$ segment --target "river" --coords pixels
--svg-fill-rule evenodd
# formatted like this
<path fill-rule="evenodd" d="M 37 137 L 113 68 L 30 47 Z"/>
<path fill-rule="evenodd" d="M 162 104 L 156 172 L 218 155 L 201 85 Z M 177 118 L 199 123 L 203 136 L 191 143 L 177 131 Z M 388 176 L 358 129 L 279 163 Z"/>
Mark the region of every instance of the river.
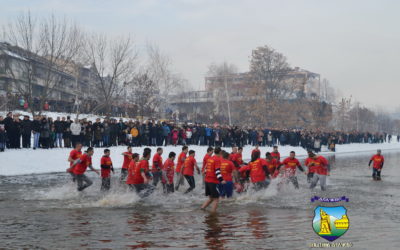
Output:
<path fill-rule="evenodd" d="M 328 206 L 332 204 L 311 203 L 310 198 L 316 196 L 333 198 L 345 196 L 349 198 L 349 202 L 339 203 L 347 208 L 351 228 L 336 242 L 350 242 L 354 249 L 399 249 L 400 243 L 400 172 L 398 168 L 400 164 L 400 152 L 390 151 L 384 153 L 386 161 L 381 182 L 372 181 L 371 172 L 367 167 L 371 153 L 363 153 L 339 155 L 329 157 L 332 171 L 328 181 L 328 191 L 322 192 L 318 189 L 309 191 L 305 176 L 299 173 L 300 190 L 296 190 L 289 186 L 278 192 L 274 181 L 267 190 L 254 193 L 252 191 L 235 197 L 232 201 L 223 201 L 216 215 L 198 209 L 205 199 L 198 177 L 196 190 L 191 195 L 183 195 L 181 191 L 165 197 L 159 188 L 150 198 L 140 199 L 117 182 L 117 178 L 113 179 L 111 192 L 105 195 L 99 192 L 100 180 L 92 173 L 88 174 L 96 183 L 82 193 L 77 193 L 67 174 L 62 173 L 16 176 L 0 176 L 0 248 L 11 249 L 25 248 L 66 249 L 98 248 L 109 249 L 163 248 L 178 249 L 308 249 L 311 243 L 327 242 L 316 234 L 311 227 L 315 207 L 319 204 Z"/>

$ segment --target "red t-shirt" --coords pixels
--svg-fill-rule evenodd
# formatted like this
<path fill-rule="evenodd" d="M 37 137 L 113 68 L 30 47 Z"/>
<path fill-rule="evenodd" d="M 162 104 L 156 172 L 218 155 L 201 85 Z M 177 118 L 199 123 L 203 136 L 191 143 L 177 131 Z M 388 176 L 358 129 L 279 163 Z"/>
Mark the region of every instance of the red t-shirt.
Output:
<path fill-rule="evenodd" d="M 100 163 L 101 165 L 105 165 L 109 167 L 109 168 L 106 169 L 102 168 L 101 169 L 101 177 L 104 178 L 109 178 L 110 176 L 111 169 L 112 163 L 111 158 L 108 156 L 102 156 Z"/>
<path fill-rule="evenodd" d="M 163 165 L 162 163 L 162 159 L 161 154 L 160 156 L 157 152 L 153 157 L 152 163 L 153 162 L 152 168 L 152 172 L 156 172 L 161 170 Z M 155 166 L 157 165 L 158 167 Z"/>
<path fill-rule="evenodd" d="M 126 184 L 134 184 L 134 173 L 136 165 L 137 165 L 135 161 L 133 160 L 132 160 L 129 165 L 128 169 L 128 173 L 126 181 Z"/>
<path fill-rule="evenodd" d="M 209 159 L 212 157 L 208 154 L 206 154 L 203 159 L 203 163 L 201 171 L 202 171 L 203 174 L 205 170 L 205 168 L 207 164 L 208 159 Z"/>
<path fill-rule="evenodd" d="M 142 184 L 144 183 L 144 179 L 141 174 L 142 172 L 147 173 L 149 170 L 149 163 L 148 161 L 143 159 L 137 164 L 135 164 L 134 172 L 132 182 L 132 184 Z"/>
<path fill-rule="evenodd" d="M 205 176 L 205 182 L 214 183 L 219 184 L 219 181 L 215 173 L 216 169 L 220 169 L 221 161 L 221 157 L 215 155 L 208 159 L 206 167 Z"/>
<path fill-rule="evenodd" d="M 316 166 L 315 165 L 316 165 L 314 159 L 309 157 L 305 160 L 305 164 L 308 168 L 308 172 L 311 173 L 315 173 Z M 308 166 L 312 163 L 313 163 L 315 164 L 312 166 Z"/>
<path fill-rule="evenodd" d="M 74 161 L 78 159 L 82 156 L 82 152 L 75 149 L 71 150 L 71 151 L 69 155 L 70 158 Z M 67 171 L 69 171 L 69 172 L 73 173 L 73 168 Z M 70 162 L 70 167 L 72 167 L 73 163 L 74 162 Z"/>
<path fill-rule="evenodd" d="M 132 159 L 132 157 L 133 153 L 127 152 L 125 152 L 123 156 L 124 158 L 122 168 L 124 169 L 128 169 L 129 167 L 130 162 Z"/>
<path fill-rule="evenodd" d="M 179 173 L 181 172 L 181 168 L 184 163 L 184 162 L 186 158 L 186 154 L 185 152 L 181 152 L 178 158 L 177 166 L 176 168 L 176 172 Z"/>
<path fill-rule="evenodd" d="M 273 179 L 274 178 L 280 173 L 276 172 L 276 169 L 279 164 L 278 160 L 274 158 L 273 158 L 270 160 L 262 158 L 260 158 L 260 160 L 262 164 L 262 166 L 266 166 L 267 167 L 269 172 Z"/>
<path fill-rule="evenodd" d="M 175 165 L 173 161 L 172 160 L 168 158 L 164 163 L 163 167 L 163 171 L 167 172 L 166 173 L 166 176 L 169 182 L 172 183 L 173 183 L 174 175 L 174 165 Z M 163 175 L 162 179 L 162 183 L 167 183 L 167 180 L 166 180 Z"/>
<path fill-rule="evenodd" d="M 233 180 L 232 173 L 235 168 L 235 167 L 232 161 L 224 159 L 222 159 L 220 168 L 221 174 L 224 180 L 227 181 L 231 181 Z"/>
<path fill-rule="evenodd" d="M 242 158 L 242 154 L 238 153 L 232 153 L 229 158 L 235 165 L 236 167 L 236 165 L 239 166 L 238 168 L 240 168 L 240 164 L 241 166 L 243 163 Z"/>
<path fill-rule="evenodd" d="M 194 174 L 194 169 L 196 162 L 195 158 L 192 156 L 190 156 L 186 158 L 184 165 L 183 175 L 193 176 Z"/>
<path fill-rule="evenodd" d="M 328 173 L 328 162 L 326 158 L 322 156 L 318 156 L 317 159 L 314 159 L 315 169 L 315 173 L 319 174 L 320 175 L 327 175 Z"/>
<path fill-rule="evenodd" d="M 376 154 L 372 156 L 370 160 L 373 161 L 373 168 L 377 169 L 381 169 L 382 167 L 383 162 L 384 164 L 384 157 L 382 155 L 378 155 Z"/>
<path fill-rule="evenodd" d="M 76 164 L 73 171 L 74 174 L 79 175 L 84 174 L 88 166 L 92 164 L 92 161 L 91 156 L 88 155 L 88 154 L 84 154 L 78 159 L 80 159 L 80 163 Z"/>
<path fill-rule="evenodd" d="M 253 157 L 254 153 L 259 152 L 260 154 L 260 150 L 258 149 L 253 149 L 251 153 L 251 157 L 252 155 Z"/>
<path fill-rule="evenodd" d="M 285 174 L 289 176 L 291 176 L 295 175 L 296 171 L 296 168 L 299 166 L 301 166 L 300 162 L 295 158 L 291 159 L 292 158 L 288 157 L 282 163 L 284 166 Z"/>
<path fill-rule="evenodd" d="M 251 162 L 246 166 L 244 166 L 239 170 L 241 173 L 250 170 L 250 177 L 252 182 L 254 183 L 258 182 L 265 181 L 266 177 L 264 169 L 260 159 L 256 159 L 258 160 Z"/>
<path fill-rule="evenodd" d="M 276 158 L 279 162 L 280 158 L 280 153 L 278 152 L 271 152 L 271 156 L 274 158 Z"/>

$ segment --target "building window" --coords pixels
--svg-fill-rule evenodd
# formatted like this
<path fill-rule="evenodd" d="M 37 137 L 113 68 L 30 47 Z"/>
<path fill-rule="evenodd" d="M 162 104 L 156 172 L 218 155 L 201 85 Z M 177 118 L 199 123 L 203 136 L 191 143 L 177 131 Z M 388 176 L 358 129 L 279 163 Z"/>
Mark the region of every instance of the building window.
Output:
<path fill-rule="evenodd" d="M 5 80 L 1 80 L 0 78 L 0 90 L 2 90 L 6 91 L 7 89 L 7 84 Z"/>

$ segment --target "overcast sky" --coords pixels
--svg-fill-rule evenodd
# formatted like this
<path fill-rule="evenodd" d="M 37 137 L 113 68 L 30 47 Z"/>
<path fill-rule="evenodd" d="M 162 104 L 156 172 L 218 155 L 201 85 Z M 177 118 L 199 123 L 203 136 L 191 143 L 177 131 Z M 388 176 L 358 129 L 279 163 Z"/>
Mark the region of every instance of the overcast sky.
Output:
<path fill-rule="evenodd" d="M 351 95 L 357 100 L 370 107 L 380 106 L 392 109 L 399 106 L 400 84 L 399 64 L 400 56 L 400 1 L 371 0 L 277 0 L 273 1 L 261 0 L 145 0 L 141 1 L 129 0 L 70 0 L 66 1 L 46 0 L 0 0 L 0 24 L 5 24 L 23 11 L 31 10 L 32 14 L 41 16 L 53 13 L 74 19 L 88 31 L 94 30 L 107 33 L 111 35 L 132 34 L 137 42 L 139 50 L 144 48 L 147 40 L 155 43 L 173 59 L 176 71 L 182 73 L 196 90 L 204 88 L 204 75 L 210 63 L 226 61 L 237 65 L 240 71 L 248 71 L 250 51 L 256 47 L 267 44 L 286 55 L 290 64 L 321 74 L 321 78 L 326 78 L 347 97 Z"/>

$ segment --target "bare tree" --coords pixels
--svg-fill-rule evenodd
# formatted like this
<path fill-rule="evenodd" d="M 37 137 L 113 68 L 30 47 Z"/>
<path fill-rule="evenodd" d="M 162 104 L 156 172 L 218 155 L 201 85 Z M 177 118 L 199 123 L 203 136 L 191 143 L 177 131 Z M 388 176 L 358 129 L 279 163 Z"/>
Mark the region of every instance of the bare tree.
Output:
<path fill-rule="evenodd" d="M 334 120 L 336 124 L 336 128 L 340 129 L 342 131 L 348 131 L 351 129 L 350 120 L 350 115 L 349 113 L 351 109 L 352 105 L 352 98 L 345 98 L 343 97 L 338 103 L 336 107 L 335 115 L 334 116 Z"/>
<path fill-rule="evenodd" d="M 5 40 L 13 45 L 9 47 L 13 51 L 6 64 L 6 68 L 7 74 L 11 76 L 13 83 L 19 94 L 23 96 L 28 101 L 30 110 L 34 116 L 37 111 L 41 112 L 43 105 L 52 95 L 55 88 L 65 84 L 65 80 L 60 72 L 66 72 L 70 71 L 75 58 L 80 54 L 84 40 L 83 35 L 79 27 L 75 24 L 65 19 L 59 19 L 52 15 L 48 18 L 36 19 L 28 12 L 19 16 L 12 22 L 3 28 L 3 35 Z M 32 105 L 34 95 L 39 97 L 39 105 L 38 110 Z M 35 91 L 35 86 L 39 86 Z"/>
<path fill-rule="evenodd" d="M 213 114 L 214 116 L 218 116 L 227 117 L 228 119 L 224 121 L 230 124 L 234 121 L 237 121 L 236 117 L 233 115 L 231 98 L 232 94 L 232 87 L 230 84 L 234 83 L 235 74 L 237 74 L 238 70 L 236 65 L 226 62 L 221 63 L 213 63 L 209 65 L 208 70 L 206 74 L 206 81 L 208 81 L 208 88 L 213 88 L 213 107 L 214 105 Z"/>
<path fill-rule="evenodd" d="M 91 80 L 92 95 L 94 95 L 97 102 L 97 105 L 93 108 L 92 113 L 102 108 L 109 116 L 111 113 L 111 107 L 119 102 L 126 102 L 126 92 L 128 88 L 128 84 L 132 82 L 135 78 L 135 72 L 137 60 L 137 53 L 134 48 L 134 43 L 130 37 L 122 37 L 111 39 L 105 36 L 105 35 L 93 34 L 87 41 L 86 53 L 88 62 L 94 67 L 94 79 Z M 119 99 L 124 96 L 123 100 Z"/>
<path fill-rule="evenodd" d="M 173 72 L 173 63 L 170 57 L 165 54 L 160 50 L 158 46 L 148 43 L 147 46 L 147 64 L 146 75 L 151 78 L 154 83 L 158 85 L 160 101 L 166 104 L 168 99 L 171 94 L 175 94 L 182 90 L 184 86 L 185 80 L 181 75 Z"/>
<path fill-rule="evenodd" d="M 336 90 L 333 88 L 328 80 L 324 78 L 321 82 L 321 86 L 320 87 L 321 91 L 320 95 L 320 100 L 331 104 L 336 102 L 337 94 Z"/>
<path fill-rule="evenodd" d="M 157 84 L 153 80 L 148 72 L 145 70 L 137 74 L 129 85 L 130 93 L 129 97 L 129 101 L 135 105 L 137 111 L 137 115 L 142 117 L 147 116 L 152 117 L 159 109 L 160 104 L 159 93 L 159 89 Z"/>
<path fill-rule="evenodd" d="M 253 117 L 253 123 L 270 123 L 278 120 L 276 116 L 279 114 L 280 102 L 283 100 L 293 96 L 297 88 L 296 83 L 287 81 L 289 72 L 292 71 L 285 56 L 268 46 L 262 46 L 253 51 L 250 64 L 250 71 L 253 77 L 253 87 L 249 89 L 250 95 L 255 97 L 254 105 L 251 105 L 250 110 L 251 114 Z"/>

